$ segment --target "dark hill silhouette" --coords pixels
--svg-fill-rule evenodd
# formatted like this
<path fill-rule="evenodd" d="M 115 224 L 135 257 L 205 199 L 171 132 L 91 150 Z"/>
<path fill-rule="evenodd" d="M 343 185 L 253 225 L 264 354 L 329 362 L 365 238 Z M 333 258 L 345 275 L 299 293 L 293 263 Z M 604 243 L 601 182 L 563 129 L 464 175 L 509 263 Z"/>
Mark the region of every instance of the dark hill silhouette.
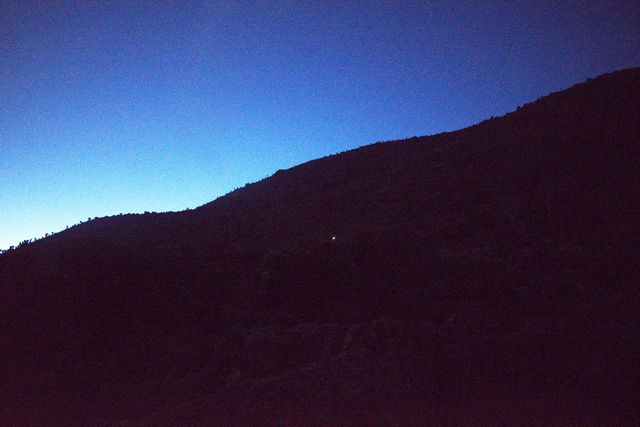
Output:
<path fill-rule="evenodd" d="M 96 219 L 0 255 L 0 377 L 0 423 L 5 424 L 295 424 L 392 424 L 631 425 L 640 423 L 639 327 L 640 147 L 640 68 L 607 74 L 525 105 L 512 113 L 455 132 L 371 145 L 283 170 L 189 212 L 118 216 Z"/>

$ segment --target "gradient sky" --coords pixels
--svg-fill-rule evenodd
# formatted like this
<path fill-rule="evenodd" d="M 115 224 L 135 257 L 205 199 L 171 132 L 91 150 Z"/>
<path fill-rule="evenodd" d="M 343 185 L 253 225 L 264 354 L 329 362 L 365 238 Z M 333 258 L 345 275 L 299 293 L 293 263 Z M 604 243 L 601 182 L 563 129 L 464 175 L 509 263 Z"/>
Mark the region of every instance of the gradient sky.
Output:
<path fill-rule="evenodd" d="M 224 1 L 220 2 L 156 1 L 104 1 L 38 2 L 1 0 L 0 5 L 0 249 L 92 217 L 131 212 L 180 210 L 199 206 L 236 188 L 305 161 L 378 141 L 454 130 L 512 110 L 524 103 L 605 72 L 640 65 L 640 1 L 474 1 L 345 1 Z"/>

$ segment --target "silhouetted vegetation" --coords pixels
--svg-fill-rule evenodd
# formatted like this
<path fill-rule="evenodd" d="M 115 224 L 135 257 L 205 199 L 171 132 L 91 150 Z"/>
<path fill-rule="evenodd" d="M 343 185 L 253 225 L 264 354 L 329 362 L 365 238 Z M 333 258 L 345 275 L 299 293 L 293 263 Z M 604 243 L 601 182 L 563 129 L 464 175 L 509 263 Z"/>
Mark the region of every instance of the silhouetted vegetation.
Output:
<path fill-rule="evenodd" d="M 6 424 L 208 424 L 237 425 L 292 424 L 433 425 L 633 425 L 637 423 L 639 309 L 637 247 L 640 179 L 640 69 L 605 75 L 523 106 L 513 113 L 454 132 L 375 144 L 309 162 L 248 185 L 199 208 L 176 213 L 150 213 L 96 218 L 0 255 L 1 323 L 0 420 Z"/>

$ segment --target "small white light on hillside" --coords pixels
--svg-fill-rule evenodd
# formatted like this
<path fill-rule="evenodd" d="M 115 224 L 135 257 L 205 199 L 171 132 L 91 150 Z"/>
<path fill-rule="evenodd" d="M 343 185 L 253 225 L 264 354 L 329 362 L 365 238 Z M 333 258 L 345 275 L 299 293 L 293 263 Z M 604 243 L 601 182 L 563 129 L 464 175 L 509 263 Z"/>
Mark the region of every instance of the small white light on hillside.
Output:
<path fill-rule="evenodd" d="M 331 240 L 336 240 L 336 236 L 332 236 Z"/>

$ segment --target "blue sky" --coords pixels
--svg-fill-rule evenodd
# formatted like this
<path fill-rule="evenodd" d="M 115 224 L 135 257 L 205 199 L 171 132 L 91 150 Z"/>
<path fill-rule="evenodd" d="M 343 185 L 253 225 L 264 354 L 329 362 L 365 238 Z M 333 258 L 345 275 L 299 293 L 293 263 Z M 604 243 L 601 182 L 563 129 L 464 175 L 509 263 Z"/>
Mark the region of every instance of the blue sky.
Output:
<path fill-rule="evenodd" d="M 640 65 L 640 1 L 526 1 L 386 1 L 382 2 L 268 1 L 177 2 L 165 1 L 100 1 L 38 2 L 0 1 L 0 249 L 93 217 L 132 212 L 180 210 L 199 206 L 238 187 L 304 161 L 379 141 L 453 130 L 515 109 L 518 105 L 608 71 Z"/>

